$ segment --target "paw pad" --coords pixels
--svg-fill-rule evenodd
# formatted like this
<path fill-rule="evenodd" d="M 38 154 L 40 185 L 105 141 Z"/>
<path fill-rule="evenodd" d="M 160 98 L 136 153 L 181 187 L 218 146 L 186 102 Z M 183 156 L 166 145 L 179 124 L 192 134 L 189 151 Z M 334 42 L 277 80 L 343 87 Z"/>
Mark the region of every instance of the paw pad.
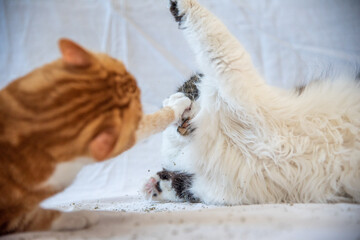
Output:
<path fill-rule="evenodd" d="M 161 192 L 161 190 L 159 186 L 159 182 L 155 177 L 151 177 L 145 184 L 143 188 L 143 194 L 144 194 L 146 199 L 156 199 L 159 195 Z"/>

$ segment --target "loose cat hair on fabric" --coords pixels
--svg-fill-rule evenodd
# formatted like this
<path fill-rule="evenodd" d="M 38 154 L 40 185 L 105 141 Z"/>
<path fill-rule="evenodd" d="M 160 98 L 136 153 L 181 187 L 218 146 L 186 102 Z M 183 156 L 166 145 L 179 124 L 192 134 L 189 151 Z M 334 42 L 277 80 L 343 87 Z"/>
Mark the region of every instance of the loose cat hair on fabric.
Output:
<path fill-rule="evenodd" d="M 199 95 L 198 99 L 193 99 L 191 110 L 183 116 L 183 122 L 171 125 L 163 134 L 163 153 L 166 159 L 163 164 L 164 170 L 151 178 L 145 185 L 143 190 L 147 198 L 155 200 L 178 201 L 189 201 L 188 197 L 209 204 L 224 204 L 228 205 L 272 203 L 303 203 L 360 202 L 360 81 L 342 78 L 336 81 L 318 81 L 294 90 L 284 90 L 267 85 L 253 66 L 250 56 L 243 47 L 219 20 L 195 0 L 170 0 L 170 10 L 195 53 L 203 78 L 197 83 Z M 165 171 L 170 177 L 180 173 L 190 176 L 182 187 L 174 187 L 174 178 L 161 178 Z M 185 194 L 179 194 L 178 189 Z"/>
<path fill-rule="evenodd" d="M 13 82 L 0 91 L 0 192 L 4 194 L 0 198 L 0 235 L 14 232 L 48 230 L 67 230 L 80 229 L 94 224 L 97 220 L 96 215 L 85 212 L 62 213 L 54 210 L 46 210 L 39 207 L 39 203 L 62 190 L 70 184 L 80 169 L 87 164 L 108 159 L 117 155 L 130 148 L 137 142 L 153 134 L 163 130 L 171 123 L 180 119 L 183 112 L 190 107 L 191 101 L 181 93 L 172 96 L 164 102 L 164 108 L 153 114 L 143 115 L 140 100 L 140 91 L 133 76 L 128 72 L 122 63 L 104 54 L 96 54 L 89 52 L 70 40 L 63 39 L 59 42 L 62 58 L 37 69 Z"/>

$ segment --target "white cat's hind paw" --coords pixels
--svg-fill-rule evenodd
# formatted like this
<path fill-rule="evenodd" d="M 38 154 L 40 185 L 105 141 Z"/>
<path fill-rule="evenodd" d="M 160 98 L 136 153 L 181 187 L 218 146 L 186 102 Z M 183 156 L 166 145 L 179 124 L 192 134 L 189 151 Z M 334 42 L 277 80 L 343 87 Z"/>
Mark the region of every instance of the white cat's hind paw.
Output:
<path fill-rule="evenodd" d="M 147 200 L 158 201 L 177 201 L 179 200 L 176 195 L 176 193 L 172 187 L 171 185 L 171 181 L 170 180 L 164 181 L 160 179 L 158 175 L 155 175 L 148 180 L 143 187 L 142 192 L 144 196 Z"/>
<path fill-rule="evenodd" d="M 90 227 L 98 223 L 99 222 L 99 218 L 98 214 L 94 212 L 84 211 L 75 211 L 77 212 L 73 212 L 63 213 L 52 223 L 51 230 L 60 231 L 78 230 Z"/>

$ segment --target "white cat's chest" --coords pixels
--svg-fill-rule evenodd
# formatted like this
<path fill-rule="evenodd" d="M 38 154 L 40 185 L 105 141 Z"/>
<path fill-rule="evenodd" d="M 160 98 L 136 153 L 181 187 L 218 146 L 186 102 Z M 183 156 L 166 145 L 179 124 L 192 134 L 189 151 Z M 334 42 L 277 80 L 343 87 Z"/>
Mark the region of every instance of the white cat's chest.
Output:
<path fill-rule="evenodd" d="M 95 162 L 94 159 L 86 157 L 81 157 L 74 160 L 67 162 L 57 164 L 57 165 L 51 177 L 45 182 L 43 186 L 55 188 L 55 189 L 60 190 L 65 188 L 71 184 L 80 170 L 84 166 Z"/>

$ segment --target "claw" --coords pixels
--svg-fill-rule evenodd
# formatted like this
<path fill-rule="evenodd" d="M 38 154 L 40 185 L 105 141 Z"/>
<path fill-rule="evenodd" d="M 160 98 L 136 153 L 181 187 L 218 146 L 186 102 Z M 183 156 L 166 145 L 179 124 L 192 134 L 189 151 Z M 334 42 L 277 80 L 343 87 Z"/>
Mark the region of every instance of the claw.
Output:
<path fill-rule="evenodd" d="M 190 126 L 189 121 L 190 119 L 189 118 L 187 119 L 182 123 L 181 127 L 184 128 L 188 128 L 186 127 Z"/>
<path fill-rule="evenodd" d="M 178 133 L 182 135 L 182 136 L 186 136 L 190 134 L 193 130 L 190 127 L 190 122 L 189 124 L 190 118 L 186 118 L 183 122 L 177 129 Z"/>

